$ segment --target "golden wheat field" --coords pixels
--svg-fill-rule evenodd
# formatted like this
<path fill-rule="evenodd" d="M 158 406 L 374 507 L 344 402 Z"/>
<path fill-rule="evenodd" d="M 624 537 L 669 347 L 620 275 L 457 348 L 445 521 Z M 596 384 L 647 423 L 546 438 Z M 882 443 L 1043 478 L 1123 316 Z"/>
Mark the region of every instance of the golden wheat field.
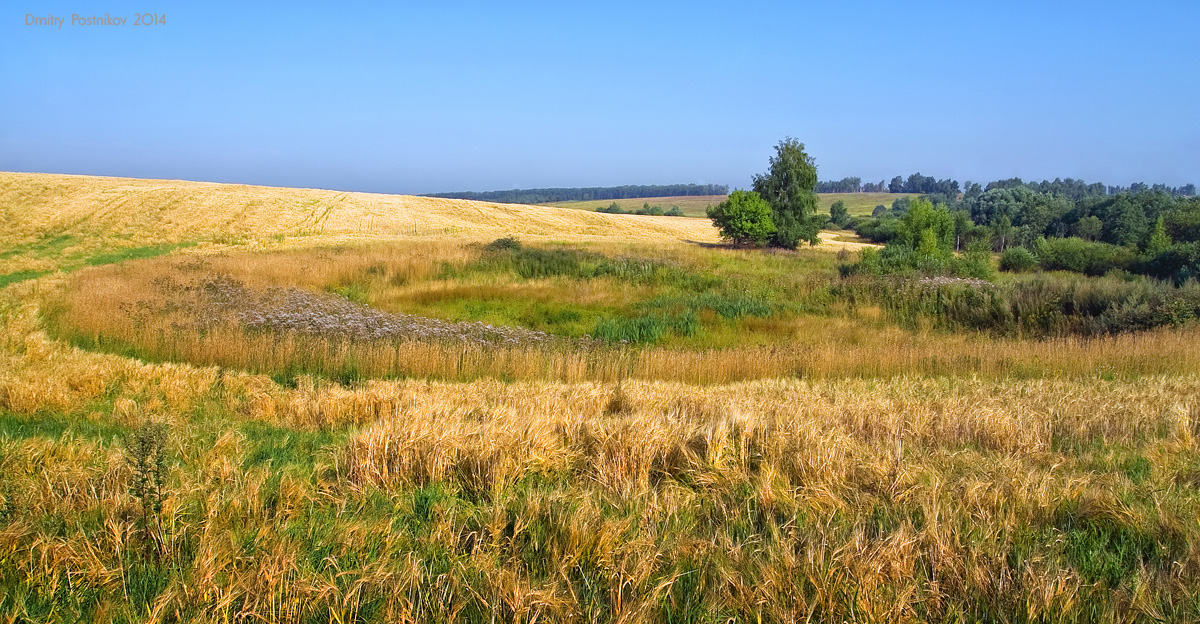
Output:
<path fill-rule="evenodd" d="M 980 335 L 895 322 L 876 306 L 826 297 L 837 285 L 836 256 L 855 253 L 853 244 L 780 253 L 722 248 L 708 221 L 359 193 L 0 172 L 0 622 L 1194 622 L 1200 615 L 1200 331 L 1191 325 L 1093 338 Z M 599 334 L 662 329 L 655 342 L 601 342 Z M 519 238 L 526 255 L 489 240 Z"/>

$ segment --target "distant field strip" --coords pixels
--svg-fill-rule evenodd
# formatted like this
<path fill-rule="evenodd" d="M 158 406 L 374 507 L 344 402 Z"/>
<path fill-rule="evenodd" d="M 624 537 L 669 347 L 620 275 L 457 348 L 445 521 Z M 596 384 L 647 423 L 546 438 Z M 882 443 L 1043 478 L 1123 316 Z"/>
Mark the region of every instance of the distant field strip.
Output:
<path fill-rule="evenodd" d="M 705 217 L 707 206 L 715 206 L 725 200 L 726 196 L 719 195 L 709 196 L 690 196 L 639 198 L 614 200 L 598 200 L 554 203 L 548 205 L 558 207 L 592 211 L 607 207 L 615 203 L 625 211 L 632 211 L 642 208 L 644 204 L 660 207 L 666 210 L 676 205 L 689 217 Z M 830 193 L 819 194 L 821 214 L 827 214 L 833 203 L 839 200 L 844 201 L 851 216 L 869 216 L 877 205 L 891 206 L 892 202 L 901 197 L 915 197 L 915 194 L 894 193 Z"/>

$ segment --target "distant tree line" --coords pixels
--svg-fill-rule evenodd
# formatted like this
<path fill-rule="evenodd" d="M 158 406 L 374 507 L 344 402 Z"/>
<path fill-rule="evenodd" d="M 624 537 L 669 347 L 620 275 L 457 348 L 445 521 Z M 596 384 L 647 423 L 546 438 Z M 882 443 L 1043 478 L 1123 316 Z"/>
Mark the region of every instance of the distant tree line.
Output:
<path fill-rule="evenodd" d="M 640 198 L 683 196 L 728 195 L 728 185 L 704 184 L 673 184 L 671 185 L 629 185 L 613 187 L 545 188 L 535 189 L 516 189 L 504 191 L 440 193 L 425 195 L 431 197 L 523 204 L 541 204 L 574 201 L 609 200 Z"/>
<path fill-rule="evenodd" d="M 1174 187 L 1163 184 L 1149 184 L 1137 182 L 1127 186 L 1111 186 L 1100 183 L 1090 183 L 1070 178 L 1036 182 L 1026 182 L 1019 178 L 999 180 L 982 185 L 968 181 L 961 188 L 958 181 L 925 176 L 918 172 L 905 177 L 896 176 L 886 183 L 882 180 L 876 183 L 864 182 L 858 177 L 848 177 L 834 181 L 820 181 L 817 186 L 817 193 L 880 193 L 885 192 L 948 196 L 962 194 L 970 196 L 998 188 L 1025 188 L 1040 193 L 1060 196 L 1076 201 L 1091 197 L 1136 194 L 1144 192 L 1159 193 L 1175 197 L 1196 197 L 1195 183 Z"/>
<path fill-rule="evenodd" d="M 861 178 L 857 177 L 847 177 L 840 180 L 834 181 L 822 181 L 818 182 L 816 192 L 821 193 L 845 193 L 868 192 L 863 189 Z"/>

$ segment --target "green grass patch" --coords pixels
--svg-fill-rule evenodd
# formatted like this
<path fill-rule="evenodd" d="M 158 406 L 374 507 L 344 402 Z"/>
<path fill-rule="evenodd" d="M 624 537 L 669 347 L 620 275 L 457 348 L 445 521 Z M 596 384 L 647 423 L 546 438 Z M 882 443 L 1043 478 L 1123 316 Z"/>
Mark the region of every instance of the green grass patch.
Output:
<path fill-rule="evenodd" d="M 14 283 L 36 278 L 51 272 L 47 270 L 23 270 L 0 275 L 0 289 Z"/>
<path fill-rule="evenodd" d="M 249 422 L 240 427 L 250 446 L 243 460 L 243 466 L 247 469 L 267 465 L 280 470 L 290 467 L 298 467 L 311 470 L 320 456 L 345 439 L 347 434 L 343 432 L 293 430 L 259 422 Z"/>
<path fill-rule="evenodd" d="M 193 246 L 195 242 L 184 242 L 182 243 L 168 243 L 138 247 L 134 247 L 102 252 L 86 258 L 82 264 L 89 266 L 96 266 L 159 256 L 181 248 Z"/>
<path fill-rule="evenodd" d="M 609 342 L 619 342 L 635 344 L 651 344 L 660 342 L 669 335 L 690 337 L 696 333 L 699 324 L 695 314 L 689 311 L 676 314 L 654 314 L 631 317 L 615 317 L 602 319 L 593 330 L 592 337 Z"/>
<path fill-rule="evenodd" d="M 367 284 L 360 282 L 355 282 L 343 285 L 326 287 L 326 291 L 346 298 L 353 302 L 363 305 L 369 304 L 370 289 Z"/>
<path fill-rule="evenodd" d="M 57 414 L 38 414 L 26 416 L 0 411 L 0 437 L 8 439 L 25 439 L 38 437 L 57 440 L 69 435 L 96 440 L 110 440 L 125 433 L 125 428 L 81 418 Z"/>

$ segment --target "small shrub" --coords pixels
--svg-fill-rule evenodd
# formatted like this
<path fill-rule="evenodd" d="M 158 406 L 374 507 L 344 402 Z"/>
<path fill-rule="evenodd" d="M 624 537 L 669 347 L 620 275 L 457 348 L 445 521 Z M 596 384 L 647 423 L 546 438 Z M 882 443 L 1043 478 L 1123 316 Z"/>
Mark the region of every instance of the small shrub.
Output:
<path fill-rule="evenodd" d="M 167 426 L 163 423 L 147 422 L 134 431 L 127 440 L 126 459 L 133 472 L 130 492 L 138 500 L 141 514 L 139 521 L 143 543 L 148 550 L 158 544 L 157 534 L 160 524 L 164 494 L 166 463 Z"/>
<path fill-rule="evenodd" d="M 1031 270 L 1038 265 L 1038 259 L 1033 253 L 1023 247 L 1009 247 L 1002 255 L 1000 261 L 1000 270 L 1010 272 L 1026 272 Z"/>
<path fill-rule="evenodd" d="M 708 216 L 720 231 L 722 237 L 731 240 L 738 245 L 765 243 L 777 229 L 772 219 L 771 206 L 757 193 L 735 190 L 728 199 L 709 211 Z"/>
<path fill-rule="evenodd" d="M 897 239 L 900 235 L 903 223 L 898 219 L 884 216 L 876 218 L 856 220 L 851 223 L 851 228 L 860 236 L 877 243 L 887 243 Z"/>
<path fill-rule="evenodd" d="M 514 237 L 503 237 L 495 240 L 485 246 L 484 249 L 489 252 L 508 251 L 519 251 L 523 247 L 518 239 Z"/>

